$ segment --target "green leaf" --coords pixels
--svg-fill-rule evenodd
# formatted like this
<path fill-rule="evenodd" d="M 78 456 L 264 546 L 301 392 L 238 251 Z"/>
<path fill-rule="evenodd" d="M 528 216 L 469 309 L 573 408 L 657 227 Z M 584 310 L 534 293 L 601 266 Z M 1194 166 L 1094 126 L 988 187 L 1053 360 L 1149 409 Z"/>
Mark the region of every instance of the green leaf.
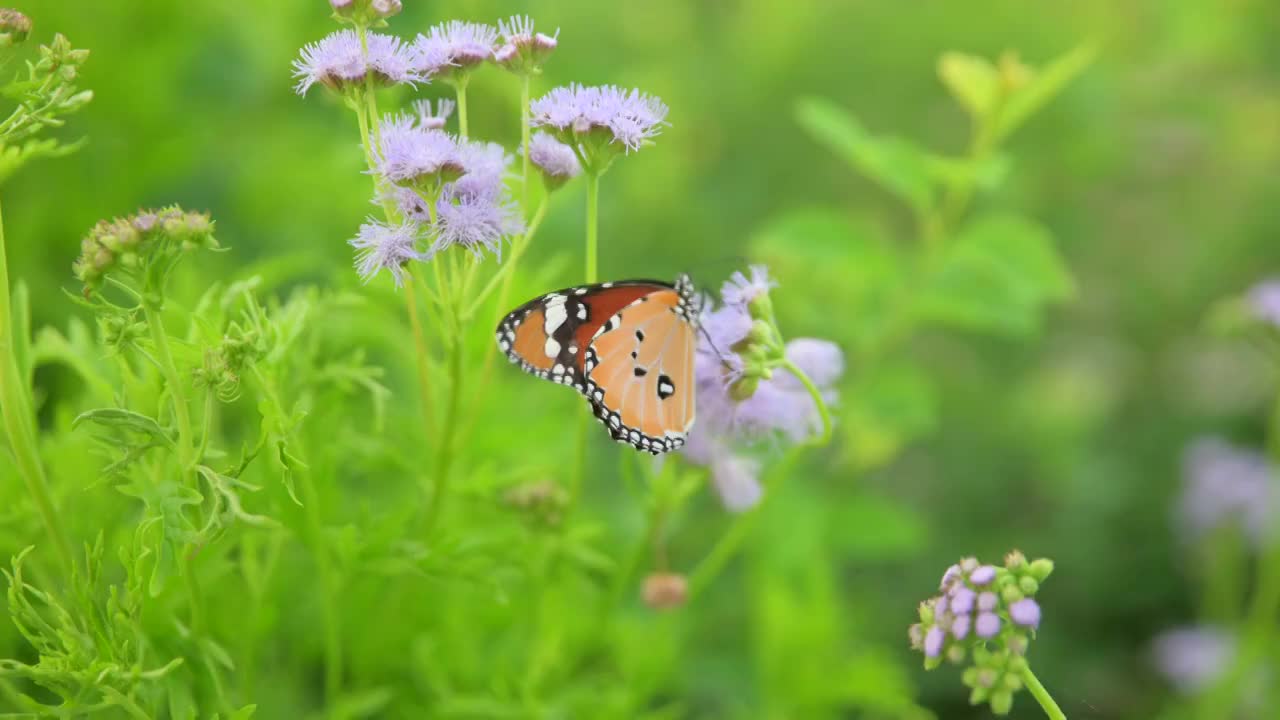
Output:
<path fill-rule="evenodd" d="M 898 330 L 898 323 L 905 319 L 900 311 L 904 286 L 903 261 L 896 250 L 875 227 L 829 209 L 805 209 L 788 213 L 769 222 L 750 242 L 751 254 L 768 264 L 772 273 L 786 287 L 804 287 L 805 292 L 788 295 L 788 302 L 778 308 L 786 324 L 804 330 L 802 318 L 826 318 L 832 308 L 840 308 L 842 322 L 829 324 L 830 337 L 859 349 L 871 348 Z"/>
<path fill-rule="evenodd" d="M 71 427 L 76 428 L 84 423 L 89 422 L 110 428 L 143 435 L 156 440 L 172 445 L 174 441 L 172 437 L 154 418 L 132 411 L 121 408 L 101 408 L 84 412 L 75 418 Z"/>
<path fill-rule="evenodd" d="M 997 139 L 1007 136 L 1018 128 L 1032 115 L 1055 97 L 1093 62 L 1098 53 L 1098 47 L 1090 42 L 1077 47 L 1052 61 L 1033 76 L 1029 82 L 1011 95 L 1006 101 L 999 115 L 996 131 Z"/>
<path fill-rule="evenodd" d="M 910 364 L 864 368 L 855 376 L 854 385 L 842 394 L 842 416 L 846 437 L 846 451 L 854 466 L 864 470 L 882 466 L 892 461 L 909 442 L 930 432 L 936 426 L 937 402 L 934 389 L 925 372 Z"/>
<path fill-rule="evenodd" d="M 815 140 L 831 149 L 848 162 L 852 167 L 897 195 L 918 213 L 925 213 L 933 204 L 933 192 L 924 151 L 909 141 L 891 136 L 874 136 L 868 133 L 850 113 L 824 99 L 811 97 L 800 100 L 796 107 L 796 116 L 799 123 Z"/>
<path fill-rule="evenodd" d="M 29 393 L 32 382 L 32 370 L 30 339 L 30 293 L 25 283 L 20 279 L 13 285 L 10 310 L 12 352 L 21 377 L 25 384 L 24 393 Z"/>
<path fill-rule="evenodd" d="M 1015 216 L 990 216 L 977 219 L 964 228 L 946 249 L 914 300 L 915 317 L 947 326 L 1014 336 L 1031 334 L 1040 328 L 1044 306 L 1051 302 L 1068 300 L 1074 296 L 1075 285 L 1047 230 L 1030 220 Z"/>
<path fill-rule="evenodd" d="M 938 64 L 938 76 L 957 101 L 973 118 L 984 118 L 993 108 L 1000 89 L 1000 79 L 996 67 L 985 58 L 958 52 L 946 52 L 940 58 Z"/>

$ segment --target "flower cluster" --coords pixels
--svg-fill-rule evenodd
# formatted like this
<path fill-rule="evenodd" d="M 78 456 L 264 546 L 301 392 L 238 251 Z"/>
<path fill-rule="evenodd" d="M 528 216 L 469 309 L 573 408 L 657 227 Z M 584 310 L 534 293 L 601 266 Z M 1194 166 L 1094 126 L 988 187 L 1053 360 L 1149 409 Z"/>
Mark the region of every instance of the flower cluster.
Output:
<path fill-rule="evenodd" d="M 411 47 L 414 67 L 420 72 L 450 82 L 464 82 L 469 73 L 484 62 L 493 59 L 498 34 L 496 29 L 489 24 L 459 21 L 455 20 L 430 28 L 427 34 L 419 34 Z"/>
<path fill-rule="evenodd" d="M 30 34 L 32 27 L 30 19 L 22 13 L 16 10 L 3 8 L 0 11 L 0 47 L 7 47 L 22 43 Z"/>
<path fill-rule="evenodd" d="M 75 274 L 85 285 L 86 294 L 100 286 L 106 274 L 116 269 L 131 270 L 142 268 L 151 254 L 161 250 L 185 251 L 196 248 L 217 246 L 213 233 L 214 225 L 208 214 L 188 212 L 174 205 L 163 209 L 141 211 L 131 216 L 98 222 L 81 242 L 81 252 L 73 267 Z"/>
<path fill-rule="evenodd" d="M 668 112 L 668 107 L 658 99 L 634 89 L 627 91 L 615 86 L 589 87 L 574 84 L 554 89 L 531 104 L 531 124 L 545 128 L 561 141 L 577 148 L 589 171 L 595 174 L 602 173 L 618 153 L 637 150 L 660 133 Z"/>
<path fill-rule="evenodd" d="M 695 371 L 699 417 L 683 453 L 693 462 L 710 466 L 713 482 L 728 509 L 739 512 L 755 505 L 763 494 L 758 480 L 761 464 L 740 451 L 743 446 L 778 437 L 796 444 L 812 439 L 823 430 L 825 419 L 807 380 L 826 405 L 836 400 L 834 386 L 844 371 L 843 353 L 833 342 L 803 337 L 784 343 L 777 328 L 769 292 L 774 286 L 763 266 L 753 266 L 749 276 L 737 272 L 722 286 L 720 307 L 712 309 L 708 300 L 701 322 L 704 331 L 697 349 Z"/>
<path fill-rule="evenodd" d="M 1274 468 L 1261 453 L 1236 447 L 1218 438 L 1202 438 L 1191 445 L 1184 458 L 1184 485 L 1179 510 L 1181 526 L 1193 536 L 1199 536 L 1226 523 L 1236 522 L 1255 546 L 1264 542 L 1274 520 L 1272 510 L 1279 488 Z"/>
<path fill-rule="evenodd" d="M 529 148 L 529 160 L 536 167 L 546 186 L 550 190 L 557 189 L 581 172 L 581 165 L 573 149 L 548 134 L 540 132 L 532 136 Z"/>
<path fill-rule="evenodd" d="M 1218 679 L 1229 664 L 1236 652 L 1234 636 L 1228 632 L 1211 626 L 1177 628 L 1163 632 L 1155 640 L 1152 646 L 1152 658 L 1156 667 L 1179 692 L 1191 694 L 1203 690 Z"/>
<path fill-rule="evenodd" d="M 1014 551 L 1006 556 L 1004 567 L 983 564 L 969 556 L 946 570 L 940 584 L 941 594 L 919 605 L 919 622 L 909 627 L 911 646 L 925 655 L 925 669 L 934 669 L 945 659 L 960 665 L 970 656 L 973 664 L 963 673 L 963 682 L 971 689 L 970 702 L 974 704 L 988 703 L 995 714 L 1002 715 L 1010 712 L 1014 693 L 1022 688 L 1029 670 L 1025 657 L 1031 639 L 1041 620 L 1041 608 L 1033 597 L 1054 568 L 1051 560 L 1041 558 L 1030 563 L 1021 552 Z"/>
<path fill-rule="evenodd" d="M 542 65 L 557 45 L 559 30 L 550 36 L 535 31 L 533 22 L 528 16 L 514 16 L 506 20 L 500 21 L 498 28 L 503 43 L 494 53 L 493 59 L 499 65 L 518 75 L 539 74 Z"/>
<path fill-rule="evenodd" d="M 319 84 L 341 93 L 353 88 L 363 88 L 369 81 L 378 86 L 401 84 L 414 85 L 427 79 L 431 73 L 414 66 L 411 50 L 394 36 L 377 33 L 367 33 L 364 44 L 355 30 L 341 30 L 303 48 L 299 59 L 294 61 L 295 92 L 304 96 L 314 85 Z"/>

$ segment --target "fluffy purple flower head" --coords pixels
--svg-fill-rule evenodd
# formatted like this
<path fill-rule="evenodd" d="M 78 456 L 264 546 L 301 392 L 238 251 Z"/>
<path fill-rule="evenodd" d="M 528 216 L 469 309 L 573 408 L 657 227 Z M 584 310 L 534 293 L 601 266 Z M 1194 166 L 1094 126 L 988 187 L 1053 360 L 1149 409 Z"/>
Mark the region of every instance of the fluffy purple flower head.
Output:
<path fill-rule="evenodd" d="M 1034 629 L 1039 627 L 1041 616 L 1041 609 L 1034 599 L 1024 598 L 1013 603 L 1009 607 L 1010 619 L 1017 625 Z"/>
<path fill-rule="evenodd" d="M 549 187 L 555 189 L 580 173 L 581 166 L 573 149 L 546 133 L 538 132 L 531 137 L 529 148 L 529 159 L 538 170 Z"/>
<path fill-rule="evenodd" d="M 375 155 L 375 172 L 392 184 L 409 186 L 433 183 L 441 177 L 456 177 L 461 174 L 463 167 L 461 153 L 455 140 L 443 131 L 424 128 L 418 119 L 405 113 L 383 121 L 380 125 L 380 142 Z"/>
<path fill-rule="evenodd" d="M 500 146 L 493 143 L 469 143 L 462 148 L 463 165 L 467 171 L 460 179 L 445 186 L 437 205 L 436 241 L 432 249 L 433 255 L 455 245 L 467 248 L 477 255 L 488 249 L 500 258 L 503 238 L 523 232 L 524 227 L 517 205 L 506 195 L 503 180 L 503 173 L 509 160 Z"/>
<path fill-rule="evenodd" d="M 1270 279 L 1257 284 L 1248 291 L 1247 302 L 1254 316 L 1277 327 L 1280 327 L 1280 279 Z"/>
<path fill-rule="evenodd" d="M 726 304 L 733 305 L 747 306 L 759 297 L 768 293 L 772 289 L 777 287 L 777 283 L 770 279 L 767 268 L 761 265 L 752 265 L 749 269 L 749 277 L 738 270 L 724 284 L 721 291 L 721 297 Z"/>
<path fill-rule="evenodd" d="M 798 378 L 787 369 L 779 368 L 773 372 L 773 377 L 761 380 L 751 396 L 735 404 L 731 424 L 743 437 L 752 438 L 778 433 L 797 443 L 817 436 L 822 428 L 821 414 L 812 396 Z M 825 403 L 835 403 L 836 393 L 832 385 L 843 371 L 843 357 L 838 347 L 828 341 L 806 338 L 789 341 L 784 354 L 818 386 Z"/>
<path fill-rule="evenodd" d="M 531 104 L 531 121 L 534 126 L 552 129 L 563 141 L 582 144 L 585 135 L 596 133 L 608 144 L 616 143 L 628 151 L 635 150 L 659 134 L 669 109 L 658 99 L 635 90 L 626 91 L 615 86 L 585 87 L 578 83 L 565 87 L 557 87 Z"/>
<path fill-rule="evenodd" d="M 976 593 L 972 590 L 962 585 L 957 585 L 952 588 L 950 606 L 953 613 L 958 614 L 968 614 L 973 608 L 976 597 Z"/>
<path fill-rule="evenodd" d="M 969 576 L 969 579 L 974 585 L 983 586 L 987 585 L 995 579 L 997 571 L 995 567 L 990 565 L 983 565 L 972 571 Z"/>
<path fill-rule="evenodd" d="M 999 633 L 1001 626 L 1001 620 L 995 613 L 989 612 L 979 613 L 975 621 L 975 631 L 978 636 L 984 639 L 989 639 L 994 637 Z"/>
<path fill-rule="evenodd" d="M 341 30 L 303 48 L 299 58 L 293 62 L 296 93 L 304 96 L 316 83 L 340 92 L 351 86 L 362 86 L 370 76 L 379 86 L 399 83 L 414 84 L 425 80 L 424 76 L 411 64 L 410 53 L 397 37 L 372 32 L 367 35 L 367 54 L 361 46 L 359 37 L 354 30 Z"/>
<path fill-rule="evenodd" d="M 414 67 L 428 75 L 439 75 L 447 79 L 454 79 L 493 57 L 498 32 L 491 25 L 454 20 L 431 28 L 426 35 L 419 34 L 413 44 Z"/>
<path fill-rule="evenodd" d="M 556 47 L 559 29 L 551 36 L 536 32 L 533 21 L 528 16 L 514 16 L 499 22 L 498 28 L 503 44 L 494 52 L 494 59 L 497 64 L 517 74 L 526 74 L 539 72 L 543 63 Z"/>
<path fill-rule="evenodd" d="M 416 250 L 417 226 L 409 222 L 394 226 L 376 221 L 371 218 L 368 223 L 362 224 L 356 237 L 348 242 L 356 249 L 355 265 L 358 273 L 365 283 L 382 270 L 389 271 L 398 287 L 402 286 L 404 277 L 404 265 L 411 261 L 424 259 L 423 255 Z"/>
<path fill-rule="evenodd" d="M 971 627 L 972 620 L 971 616 L 966 614 L 957 616 L 953 620 L 951 626 L 951 634 L 958 640 L 963 640 L 967 637 Z"/>
<path fill-rule="evenodd" d="M 436 101 L 434 108 L 431 100 L 427 99 L 415 101 L 414 106 L 420 127 L 427 130 L 444 130 L 449 117 L 455 109 L 455 104 L 453 100 L 443 98 Z"/>
<path fill-rule="evenodd" d="M 411 188 L 396 186 L 390 186 L 383 189 L 371 202 L 379 206 L 388 201 L 394 205 L 405 219 L 421 225 L 429 224 L 431 220 L 427 201 L 416 191 Z"/>
<path fill-rule="evenodd" d="M 1191 445 L 1184 458 L 1184 486 L 1179 509 L 1182 525 L 1194 536 L 1200 536 L 1224 523 L 1237 522 L 1251 541 L 1258 545 L 1263 543 L 1275 519 L 1275 504 L 1279 498 L 1275 470 L 1261 453 L 1236 447 L 1218 438 L 1202 438 Z"/>
<path fill-rule="evenodd" d="M 977 602 L 977 609 L 981 612 L 991 612 L 995 610 L 998 604 L 998 596 L 992 592 L 983 592 L 978 595 Z"/>
<path fill-rule="evenodd" d="M 1157 668 L 1178 690 L 1188 694 L 1199 692 L 1212 684 L 1229 665 L 1235 653 L 1235 642 L 1233 637 L 1224 631 L 1211 627 L 1183 627 L 1164 632 L 1155 639 L 1152 646 L 1152 658 Z"/>

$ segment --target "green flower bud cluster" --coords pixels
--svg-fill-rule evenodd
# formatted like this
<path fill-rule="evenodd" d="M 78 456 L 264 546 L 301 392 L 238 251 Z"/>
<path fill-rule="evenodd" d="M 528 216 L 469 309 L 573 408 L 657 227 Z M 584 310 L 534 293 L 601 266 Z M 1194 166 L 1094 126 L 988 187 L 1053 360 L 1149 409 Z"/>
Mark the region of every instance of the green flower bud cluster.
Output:
<path fill-rule="evenodd" d="M 1041 618 L 1040 608 L 1034 597 L 1043 582 L 1053 572 L 1053 562 L 1047 559 L 1029 561 L 1021 552 L 1013 551 L 1006 556 L 1004 566 L 983 565 L 974 557 L 965 558 L 947 570 L 941 582 L 941 594 L 920 604 L 919 613 L 920 622 L 908 628 L 911 645 L 922 652 L 926 669 L 935 669 L 945 660 L 958 665 L 971 658 L 971 664 L 963 673 L 962 680 L 970 690 L 970 702 L 975 705 L 987 703 L 996 715 L 1006 715 L 1012 706 L 1013 695 L 1024 686 L 1028 667 L 1025 656 Z"/>
<path fill-rule="evenodd" d="M 193 371 L 196 385 L 213 389 L 219 399 L 224 402 L 232 402 L 238 398 L 243 371 L 266 355 L 267 345 L 262 333 L 256 328 L 243 328 L 234 324 L 224 336 L 221 342 L 214 347 L 206 349 L 202 366 Z"/>
<path fill-rule="evenodd" d="M 776 324 L 769 294 L 766 290 L 760 292 L 747 302 L 747 310 L 752 322 L 750 330 L 745 338 L 730 348 L 740 359 L 742 364 L 741 371 L 729 388 L 729 393 L 735 402 L 745 401 L 754 395 L 761 382 L 772 379 L 774 368 L 785 360 L 785 345 Z"/>
<path fill-rule="evenodd" d="M 561 485 L 549 480 L 519 484 L 508 489 L 502 499 L 507 506 L 520 512 L 523 517 L 531 526 L 547 528 L 558 527 L 561 521 L 569 499 L 567 491 Z"/>
<path fill-rule="evenodd" d="M 30 19 L 19 11 L 6 8 L 0 8 L 0 49 L 20 44 L 29 36 L 32 26 Z"/>
<path fill-rule="evenodd" d="M 213 235 L 214 225 L 208 214 L 188 212 L 176 206 L 161 209 L 142 211 L 129 217 L 100 221 L 82 241 L 80 255 L 73 265 L 74 275 L 84 283 L 86 296 L 101 286 L 107 274 L 116 271 L 128 272 L 141 270 L 153 256 L 161 253 L 184 252 L 199 248 L 218 247 Z"/>

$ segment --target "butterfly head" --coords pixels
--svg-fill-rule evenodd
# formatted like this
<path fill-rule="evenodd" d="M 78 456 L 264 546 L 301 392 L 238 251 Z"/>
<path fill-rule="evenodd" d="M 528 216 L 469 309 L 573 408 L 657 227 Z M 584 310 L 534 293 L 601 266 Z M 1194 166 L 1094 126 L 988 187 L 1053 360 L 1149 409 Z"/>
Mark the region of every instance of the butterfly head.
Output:
<path fill-rule="evenodd" d="M 681 304 L 685 311 L 685 315 L 689 322 L 695 325 L 700 325 L 704 302 L 704 297 L 697 291 L 690 276 L 686 273 L 679 273 L 674 284 L 674 288 L 681 298 Z"/>

